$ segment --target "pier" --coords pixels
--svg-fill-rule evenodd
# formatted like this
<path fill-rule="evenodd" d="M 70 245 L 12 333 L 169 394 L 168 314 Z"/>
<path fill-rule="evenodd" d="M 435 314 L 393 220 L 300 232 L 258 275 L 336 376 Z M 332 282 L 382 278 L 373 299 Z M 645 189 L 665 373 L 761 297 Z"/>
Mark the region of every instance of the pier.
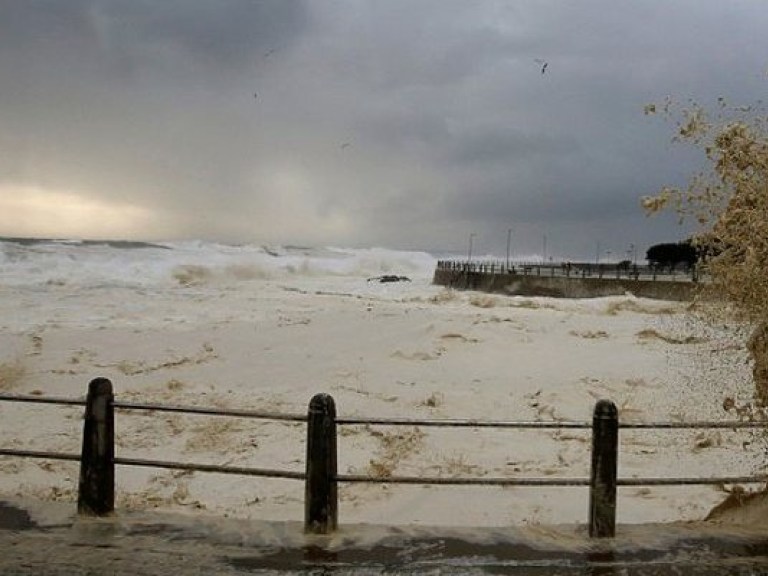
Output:
<path fill-rule="evenodd" d="M 433 279 L 434 284 L 461 290 L 472 290 L 509 295 L 528 296 L 544 296 L 562 298 L 589 298 L 630 294 L 640 297 L 679 301 L 688 301 L 693 299 L 701 284 L 699 276 L 694 268 L 689 271 L 662 269 L 636 265 L 572 263 L 568 262 L 543 264 L 525 263 L 507 264 L 503 262 L 489 261 L 476 262 L 441 260 L 437 264 Z"/>

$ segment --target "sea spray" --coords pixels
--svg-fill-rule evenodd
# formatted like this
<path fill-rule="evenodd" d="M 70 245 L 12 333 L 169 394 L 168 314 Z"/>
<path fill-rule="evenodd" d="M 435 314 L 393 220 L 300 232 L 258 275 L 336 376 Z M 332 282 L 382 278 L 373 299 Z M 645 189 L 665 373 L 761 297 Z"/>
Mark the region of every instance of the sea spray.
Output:
<path fill-rule="evenodd" d="M 178 285 L 224 284 L 301 276 L 321 277 L 326 276 L 365 279 L 384 274 L 396 274 L 421 278 L 431 277 L 436 259 L 427 253 L 374 248 L 362 249 L 311 247 L 273 247 L 250 244 L 230 245 L 201 241 L 193 241 L 130 245 L 51 241 L 22 242 L 0 241 L 0 284 L 10 286 L 70 285 L 87 287 L 104 286 L 144 287 Z"/>

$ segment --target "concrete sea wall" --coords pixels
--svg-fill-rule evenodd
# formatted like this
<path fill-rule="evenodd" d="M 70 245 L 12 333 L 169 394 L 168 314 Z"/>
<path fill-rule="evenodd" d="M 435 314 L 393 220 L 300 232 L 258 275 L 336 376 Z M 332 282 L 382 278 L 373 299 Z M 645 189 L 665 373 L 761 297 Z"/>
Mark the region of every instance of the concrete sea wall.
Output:
<path fill-rule="evenodd" d="M 559 297 L 560 298 L 587 298 L 618 295 L 629 293 L 639 297 L 679 301 L 692 300 L 698 287 L 697 283 L 687 281 L 645 280 L 626 278 L 567 277 L 561 276 L 552 277 L 506 273 L 495 273 L 472 271 L 438 269 L 434 273 L 433 284 L 464 290 L 472 290 L 510 295 Z"/>

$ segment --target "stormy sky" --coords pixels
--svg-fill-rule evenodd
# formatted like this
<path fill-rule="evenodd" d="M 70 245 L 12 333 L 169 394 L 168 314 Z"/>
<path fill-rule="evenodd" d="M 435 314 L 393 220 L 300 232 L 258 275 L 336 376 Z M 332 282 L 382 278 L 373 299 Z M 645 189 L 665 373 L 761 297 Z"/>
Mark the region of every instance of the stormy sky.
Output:
<path fill-rule="evenodd" d="M 638 200 L 665 185 L 683 185 L 703 161 L 695 151 L 670 143 L 674 127 L 659 116 L 644 116 L 643 107 L 668 96 L 714 106 L 719 96 L 737 104 L 753 104 L 768 91 L 768 7 L 763 0 L 647 0 L 631 2 L 608 0 L 87 0 L 0 0 L 0 235 L 161 240 L 186 239 L 304 245 L 373 246 L 465 253 L 471 233 L 476 254 L 504 254 L 509 229 L 513 253 L 572 258 L 615 258 L 657 242 L 681 240 L 687 233 L 672 215 L 647 219 Z"/>

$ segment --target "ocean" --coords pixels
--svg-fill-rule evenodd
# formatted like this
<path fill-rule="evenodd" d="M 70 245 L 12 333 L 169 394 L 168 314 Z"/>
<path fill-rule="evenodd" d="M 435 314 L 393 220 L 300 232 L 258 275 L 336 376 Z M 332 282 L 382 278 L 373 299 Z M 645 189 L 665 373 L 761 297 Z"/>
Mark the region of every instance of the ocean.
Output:
<path fill-rule="evenodd" d="M 421 280 L 432 277 L 437 258 L 425 252 L 394 250 L 383 248 L 364 248 L 269 246 L 251 244 L 231 245 L 199 240 L 172 242 L 91 241 L 30 239 L 0 239 L 0 283 L 7 286 L 41 286 L 62 285 L 79 286 L 166 287 L 177 285 L 229 284 L 259 280 L 272 280 L 306 278 L 373 280 L 384 275 L 394 275 Z"/>
<path fill-rule="evenodd" d="M 431 284 L 438 255 L 420 251 L 364 248 L 231 245 L 202 241 L 144 243 L 140 242 L 5 239 L 0 241 L 0 387 L 5 394 L 82 398 L 92 377 L 110 378 L 119 401 L 302 414 L 315 393 L 332 394 L 340 417 L 458 419 L 501 421 L 589 421 L 597 398 L 614 400 L 624 420 L 645 422 L 735 418 L 723 411 L 723 397 L 747 401 L 752 391 L 741 345 L 728 334 L 695 326 L 682 304 L 620 296 L 578 300 L 518 297 L 453 291 Z M 491 478 L 580 478 L 589 476 L 589 437 L 576 432 L 349 425 L 339 431 L 339 471 L 350 475 Z M 588 493 L 583 487 L 401 486 L 349 482 L 340 486 L 341 539 L 361 525 L 461 528 L 498 530 L 531 527 L 537 540 L 555 524 L 581 530 L 586 521 Z M 120 410 L 117 416 L 116 454 L 121 457 L 302 472 L 307 432 L 301 423 Z M 578 554 L 531 553 L 514 538 L 502 548 L 466 546 L 438 531 L 435 538 L 418 538 L 370 553 L 343 549 L 335 559 L 300 558 L 301 548 L 280 544 L 265 557 L 231 560 L 234 573 L 270 566 L 293 574 L 363 565 L 376 573 L 423 573 L 436 566 L 451 573 L 537 573 L 589 574 L 616 567 L 619 573 L 675 574 L 679 563 L 635 571 L 648 559 L 644 552 L 594 563 Z M 116 496 L 119 512 L 181 512 L 199 526 L 203 517 L 300 524 L 304 511 L 304 484 L 291 480 L 118 466 Z M 728 430 L 676 431 L 622 431 L 619 474 L 626 477 L 708 477 L 722 473 L 751 475 L 761 470 L 764 452 L 755 435 Z M 0 404 L 0 446 L 76 454 L 82 446 L 82 411 L 76 407 Z M 708 486 L 622 488 L 619 492 L 618 519 L 621 535 L 629 525 L 699 521 L 726 496 L 718 487 Z M 79 472 L 75 463 L 10 458 L 0 462 L 0 497 L 14 495 L 46 503 L 63 502 L 73 510 Z M 742 556 L 742 548 L 702 555 L 711 545 L 697 540 L 690 549 L 718 570 Z M 404 282 L 380 283 L 378 277 L 408 277 Z M 669 552 L 665 543 L 652 559 L 661 562 Z M 750 554 L 764 561 L 764 540 Z M 290 534 L 303 539 L 300 527 Z"/>

